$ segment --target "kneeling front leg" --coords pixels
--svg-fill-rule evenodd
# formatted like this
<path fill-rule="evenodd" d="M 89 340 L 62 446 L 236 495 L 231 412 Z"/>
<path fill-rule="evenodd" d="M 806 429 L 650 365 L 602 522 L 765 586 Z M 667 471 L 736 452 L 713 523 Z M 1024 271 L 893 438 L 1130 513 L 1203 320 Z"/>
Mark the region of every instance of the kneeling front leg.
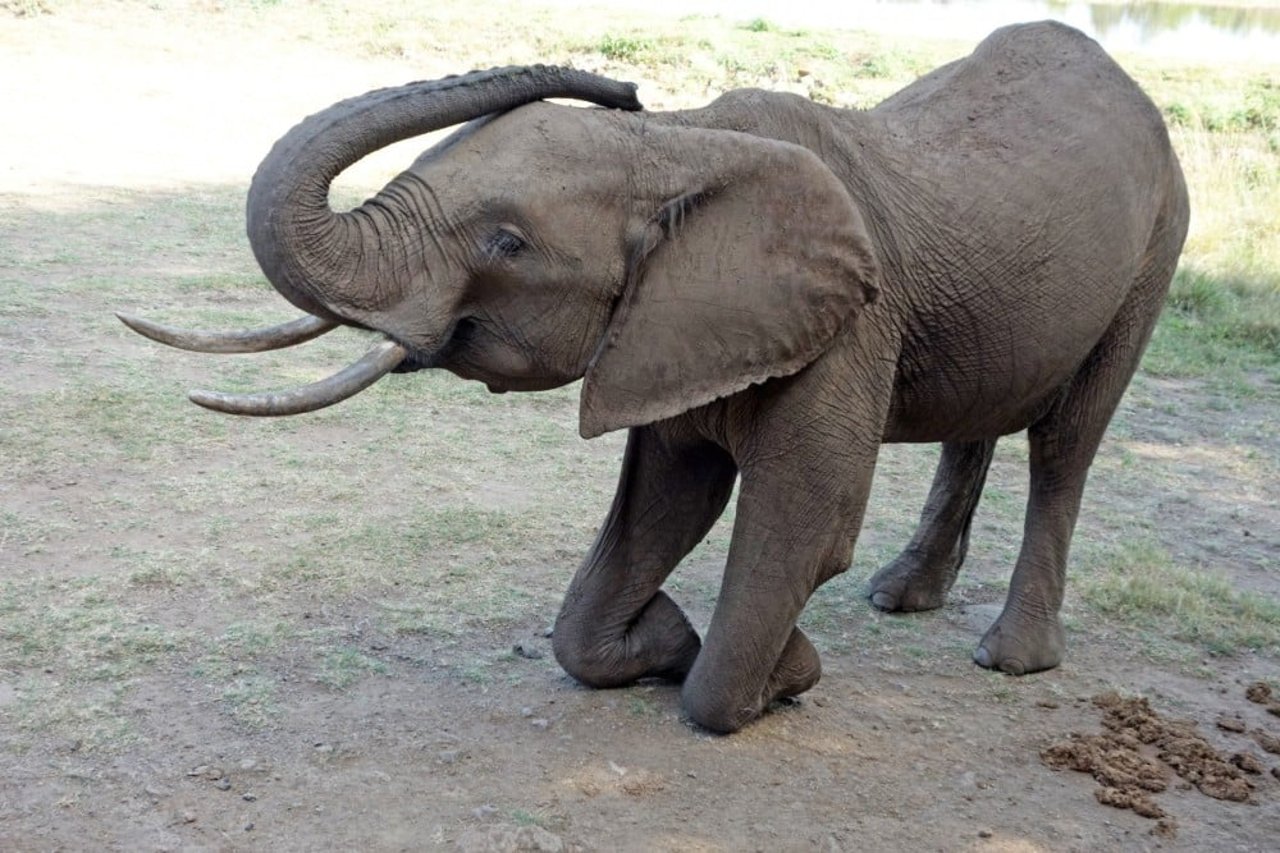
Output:
<path fill-rule="evenodd" d="M 648 426 L 631 429 L 615 500 L 591 550 L 572 581 L 554 628 L 553 647 L 557 660 L 568 673 L 590 687 L 618 687 L 649 676 L 683 681 L 699 652 L 700 640 L 680 608 L 659 588 L 675 566 L 703 538 L 725 508 L 738 469 L 723 450 L 707 442 L 673 439 Z"/>
<path fill-rule="evenodd" d="M 803 693 L 819 681 L 821 669 L 818 653 L 795 622 L 813 591 L 824 582 L 847 568 L 868 495 L 878 440 L 877 432 L 862 448 L 846 445 L 838 452 L 849 454 L 846 460 L 835 459 L 832 452 L 809 453 L 790 442 L 789 452 L 744 468 L 734 533 L 723 583 L 704 647 L 683 686 L 682 699 L 686 711 L 697 724 L 717 732 L 733 732 L 760 715 L 773 700 Z"/>

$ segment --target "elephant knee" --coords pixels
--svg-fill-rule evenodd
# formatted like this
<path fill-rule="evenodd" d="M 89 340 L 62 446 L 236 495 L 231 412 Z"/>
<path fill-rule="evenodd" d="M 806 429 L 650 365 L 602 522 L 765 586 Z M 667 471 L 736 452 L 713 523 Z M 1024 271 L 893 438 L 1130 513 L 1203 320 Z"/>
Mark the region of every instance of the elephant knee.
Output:
<path fill-rule="evenodd" d="M 730 694 L 719 693 L 687 683 L 682 693 L 682 705 L 689 718 L 701 727 L 720 734 L 730 734 L 737 731 L 760 715 L 762 709 L 759 703 L 746 702 Z"/>
<path fill-rule="evenodd" d="M 705 666 L 701 673 L 692 673 L 682 692 L 682 704 L 689 717 L 697 724 L 712 731 L 725 734 L 735 732 L 761 715 L 773 700 L 803 694 L 816 684 L 821 676 L 821 662 L 817 652 L 801 629 L 793 628 L 772 672 L 758 688 L 750 673 L 730 666 Z"/>
<path fill-rule="evenodd" d="M 592 641 L 579 626 L 568 624 L 563 620 L 558 620 L 552 636 L 552 649 L 557 662 L 570 676 L 588 687 L 603 688 L 623 686 L 627 681 L 619 679 L 619 666 L 607 652 L 607 645 Z"/>
<path fill-rule="evenodd" d="M 585 685 L 600 688 L 625 686 L 647 676 L 682 682 L 701 649 L 700 639 L 676 604 L 662 592 L 657 592 L 620 632 L 603 631 L 599 625 L 625 623 L 612 614 L 565 608 L 557 621 L 552 640 L 553 650 L 557 660 L 566 672 Z"/>

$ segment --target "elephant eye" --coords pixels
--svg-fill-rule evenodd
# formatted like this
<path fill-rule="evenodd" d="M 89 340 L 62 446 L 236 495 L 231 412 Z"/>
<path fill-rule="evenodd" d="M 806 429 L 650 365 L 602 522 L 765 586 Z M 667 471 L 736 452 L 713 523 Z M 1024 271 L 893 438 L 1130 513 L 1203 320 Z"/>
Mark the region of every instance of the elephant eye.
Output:
<path fill-rule="evenodd" d="M 486 253 L 490 260 L 494 260 L 513 257 L 521 252 L 526 246 L 525 239 L 508 229 L 502 227 L 492 235 L 486 244 Z"/>

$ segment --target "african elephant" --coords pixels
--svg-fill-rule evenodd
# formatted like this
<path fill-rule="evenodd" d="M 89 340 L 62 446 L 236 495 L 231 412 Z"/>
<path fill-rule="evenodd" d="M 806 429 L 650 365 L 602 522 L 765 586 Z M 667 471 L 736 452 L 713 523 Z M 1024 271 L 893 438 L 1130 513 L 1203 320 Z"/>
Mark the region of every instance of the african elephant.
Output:
<path fill-rule="evenodd" d="M 700 726 L 730 733 L 758 716 L 773 699 L 804 693 L 820 678 L 819 655 L 795 622 L 813 591 L 850 564 L 881 442 L 942 442 L 942 455 L 918 530 L 903 552 L 869 581 L 869 598 L 882 611 L 939 608 L 964 561 L 972 517 L 998 437 L 1028 430 L 1031 478 L 1025 532 L 1003 612 L 981 639 L 973 658 L 980 665 L 1019 675 L 1056 666 L 1065 652 L 1060 612 L 1068 550 L 1091 460 L 1157 320 L 1189 223 L 1186 189 L 1159 110 L 1089 37 L 1053 22 L 998 29 L 966 57 L 939 68 L 867 112 L 830 108 L 796 96 L 751 90 L 729 92 L 701 109 L 643 112 L 630 85 L 559 67 L 505 68 L 370 92 L 311 115 L 277 142 L 253 178 L 247 205 L 249 242 L 268 280 L 309 317 L 281 327 L 229 334 L 186 332 L 122 317 L 142 333 L 189 349 L 244 351 L 288 345 L 342 324 L 382 333 L 371 354 L 330 380 L 284 393 L 237 396 L 193 391 L 196 403 L 238 414 L 290 414 L 334 403 L 390 372 L 440 367 L 500 392 L 545 390 L 581 379 L 580 432 L 584 438 L 629 429 L 617 494 L 592 549 L 573 578 L 553 632 L 554 653 L 566 671 L 589 686 L 611 687 L 653 676 L 682 682 L 683 708 Z M 739 476 L 742 486 L 722 588 L 704 641 L 660 587 L 721 514 Z M 397 140 L 467 122 L 353 211 L 334 212 L 327 197 L 332 178 L 367 153 Z M 554 96 L 591 101 L 605 109 L 546 103 Z"/>

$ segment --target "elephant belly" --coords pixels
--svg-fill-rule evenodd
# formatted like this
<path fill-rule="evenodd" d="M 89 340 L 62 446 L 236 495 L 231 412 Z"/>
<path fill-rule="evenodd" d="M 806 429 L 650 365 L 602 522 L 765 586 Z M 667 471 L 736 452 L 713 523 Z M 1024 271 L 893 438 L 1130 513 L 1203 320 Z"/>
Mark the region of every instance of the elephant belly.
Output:
<path fill-rule="evenodd" d="M 923 442 L 976 440 L 1017 432 L 1035 422 L 1079 369 L 1109 327 L 1133 279 L 1123 276 L 1111 287 L 1095 288 L 1084 301 L 1080 290 L 1025 288 L 1005 295 L 991 289 L 966 312 L 955 309 L 917 316 L 904 333 L 890 416 L 885 432 L 885 441 Z"/>

